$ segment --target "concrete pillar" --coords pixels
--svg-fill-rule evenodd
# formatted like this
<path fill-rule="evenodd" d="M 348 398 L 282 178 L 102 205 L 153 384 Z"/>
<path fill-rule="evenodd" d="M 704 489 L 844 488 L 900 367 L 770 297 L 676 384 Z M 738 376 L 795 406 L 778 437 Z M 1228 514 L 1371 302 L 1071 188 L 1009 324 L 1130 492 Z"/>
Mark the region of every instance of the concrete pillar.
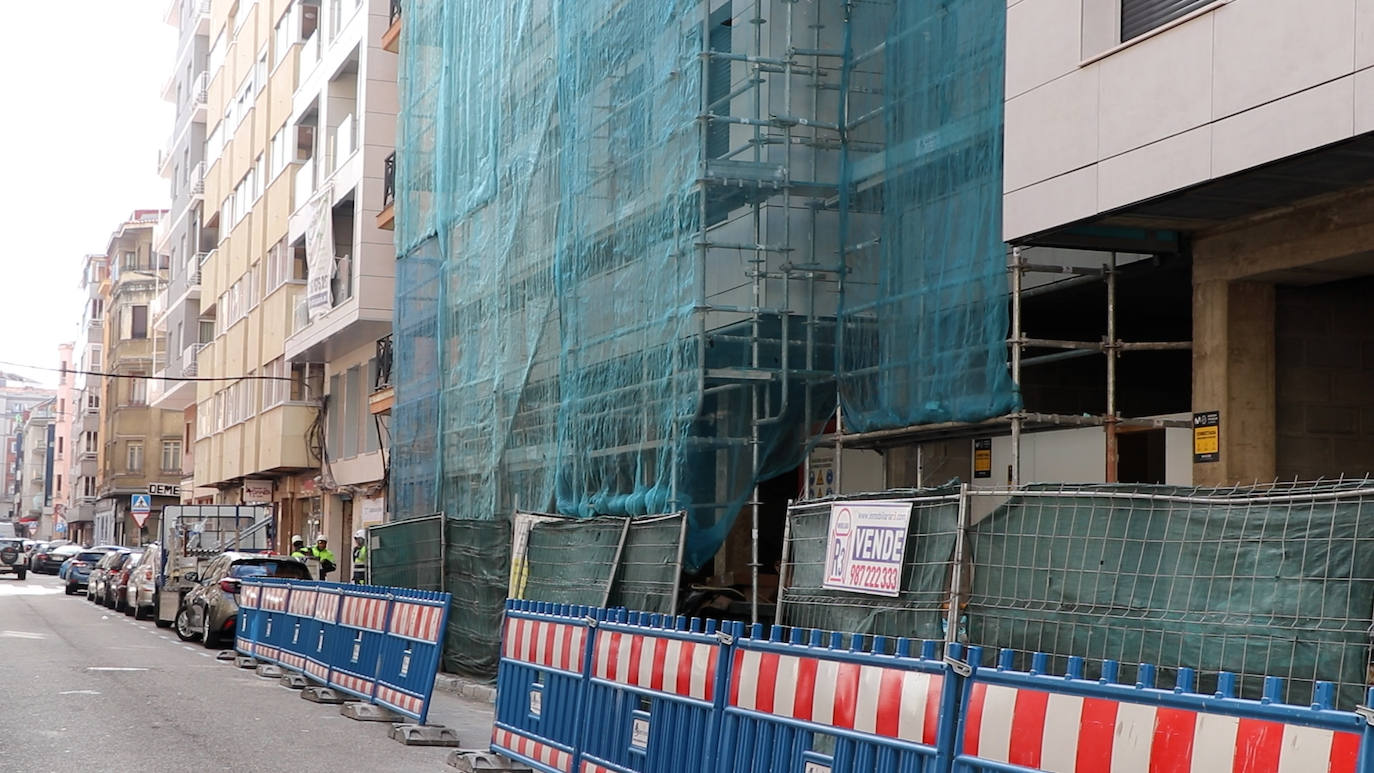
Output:
<path fill-rule="evenodd" d="M 1274 286 L 1268 283 L 1211 279 L 1194 283 L 1193 298 L 1193 411 L 1220 410 L 1220 461 L 1194 465 L 1194 482 L 1198 485 L 1227 485 L 1272 480 L 1275 476 L 1275 444 L 1276 438 Z"/>

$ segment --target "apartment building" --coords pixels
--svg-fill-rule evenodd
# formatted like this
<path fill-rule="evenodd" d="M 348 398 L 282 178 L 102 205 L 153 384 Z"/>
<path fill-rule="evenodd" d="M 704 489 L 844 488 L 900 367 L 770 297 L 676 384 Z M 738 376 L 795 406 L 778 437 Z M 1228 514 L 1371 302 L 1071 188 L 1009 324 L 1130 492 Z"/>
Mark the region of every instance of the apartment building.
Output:
<path fill-rule="evenodd" d="M 140 544 L 156 534 L 161 507 L 181 501 L 174 493 L 181 480 L 182 413 L 153 407 L 148 401 L 150 378 L 154 375 L 155 353 L 165 345 L 152 328 L 150 309 L 167 276 L 167 258 L 153 249 L 153 229 L 166 214 L 166 210 L 136 210 L 112 235 L 106 251 L 108 270 L 101 281 L 101 294 L 108 322 L 104 327 L 103 372 L 110 375 L 99 377 L 100 403 L 97 497 L 94 509 L 94 539 L 122 544 Z M 133 509 L 133 496 L 152 495 L 150 512 Z"/>
<path fill-rule="evenodd" d="M 69 538 L 70 528 L 68 519 L 72 505 L 71 490 L 72 480 L 70 472 L 72 454 L 71 437 L 75 419 L 80 410 L 75 386 L 74 361 L 74 343 L 64 343 L 59 345 L 58 353 L 60 366 L 52 440 L 52 496 L 53 534 Z"/>
<path fill-rule="evenodd" d="M 1160 391 L 1177 395 L 1205 430 L 1192 458 L 1192 479 L 1208 484 L 1363 475 L 1374 471 L 1374 350 L 1367 337 L 1372 315 L 1367 299 L 1374 286 L 1374 188 L 1374 4 L 1364 0 L 1190 0 L 1184 3 L 1159 0 L 1015 0 L 1008 4 L 1005 120 L 1004 237 L 1018 248 L 1087 248 L 1146 257 L 1142 265 L 1182 267 L 1168 276 L 1150 269 L 1133 278 L 1121 274 L 1119 288 L 1152 300 L 1145 321 L 1191 333 L 1191 353 L 1150 375 Z"/>
<path fill-rule="evenodd" d="M 16 490 L 20 466 L 21 435 L 19 431 L 25 414 L 36 405 L 55 396 L 53 390 L 42 387 L 34 380 L 13 374 L 0 374 L 0 437 L 5 440 L 4 464 L 0 471 L 0 518 L 9 521 L 17 520 L 21 509 Z"/>
<path fill-rule="evenodd" d="M 76 348 L 73 353 L 77 372 L 74 379 L 74 396 L 71 430 L 67 440 L 70 463 L 68 470 L 70 501 L 67 514 L 69 539 L 85 544 L 93 541 L 95 508 L 98 497 L 100 434 L 100 409 L 104 379 L 88 374 L 101 372 L 104 366 L 105 304 L 102 288 L 108 277 L 108 257 L 103 254 L 90 254 L 84 257 L 80 286 L 84 299 Z"/>
<path fill-rule="evenodd" d="M 348 535 L 368 522 L 381 521 L 385 511 L 384 455 L 381 428 L 368 406 L 379 376 L 378 342 L 390 333 L 393 310 L 395 253 L 391 234 L 377 219 L 384 206 L 387 162 L 395 145 L 396 97 L 396 56 L 382 48 L 382 39 L 391 23 L 390 4 L 381 0 L 344 0 L 323 5 L 318 28 L 301 49 L 299 78 L 290 121 L 308 156 L 296 173 L 295 208 L 288 224 L 289 247 L 307 257 L 308 292 L 297 301 L 285 347 L 286 360 L 294 366 L 323 368 L 325 416 L 321 449 L 323 529 L 334 544 L 348 544 Z"/>
<path fill-rule="evenodd" d="M 56 398 L 47 398 L 26 411 L 17 430 L 19 447 L 17 457 L 16 503 L 19 524 L 24 526 L 27 534 L 37 539 L 50 539 L 54 538 L 53 505 L 53 462 Z"/>
<path fill-rule="evenodd" d="M 149 402 L 153 407 L 182 413 L 182 484 L 177 490 L 185 502 L 196 500 L 193 482 L 193 436 L 196 419 L 196 384 L 183 378 L 197 376 L 199 352 L 213 335 L 213 323 L 201 317 L 201 270 L 209 252 L 215 248 L 216 230 L 205 227 L 204 187 L 208 86 L 210 0 L 171 0 L 165 20 L 177 30 L 176 54 L 162 96 L 174 104 L 173 128 L 159 159 L 159 172 L 168 180 L 171 206 L 155 232 L 155 252 L 167 257 L 167 279 L 154 301 L 151 314 L 156 341 L 166 342 L 154 351 L 156 380 L 149 384 Z M 213 490 L 199 492 L 204 496 L 213 495 Z"/>
<path fill-rule="evenodd" d="M 217 380 L 197 383 L 194 472 L 191 480 L 198 489 L 216 489 L 219 503 L 275 504 L 279 520 L 277 533 L 283 543 L 292 532 L 319 532 L 321 507 L 317 480 L 324 374 L 318 365 L 288 363 L 284 346 L 298 301 L 306 293 L 306 256 L 289 239 L 288 222 L 297 205 L 297 185 L 312 177 L 306 164 L 313 146 L 312 135 L 291 123 L 299 71 L 312 60 L 302 49 L 318 43 L 320 4 L 260 0 L 212 4 L 207 65 L 209 75 L 203 232 L 211 249 L 201 267 L 200 319 L 212 321 L 198 359 L 198 375 Z"/>

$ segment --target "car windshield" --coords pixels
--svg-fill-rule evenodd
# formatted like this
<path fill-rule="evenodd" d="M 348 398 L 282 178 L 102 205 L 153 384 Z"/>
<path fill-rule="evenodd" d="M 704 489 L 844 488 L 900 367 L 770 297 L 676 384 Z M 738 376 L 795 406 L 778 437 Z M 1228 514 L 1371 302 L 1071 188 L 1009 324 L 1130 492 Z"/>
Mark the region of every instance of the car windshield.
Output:
<path fill-rule="evenodd" d="M 310 579 L 307 567 L 299 562 L 282 560 L 249 560 L 235 563 L 230 567 L 230 576 L 238 578 L 253 577 L 279 577 L 299 579 Z"/>
<path fill-rule="evenodd" d="M 68 556 L 77 554 L 82 550 L 79 546 L 65 545 L 54 549 L 49 553 L 52 555 L 66 555 Z"/>
<path fill-rule="evenodd" d="M 87 562 L 97 562 L 106 555 L 102 552 L 83 552 L 76 556 L 76 560 Z"/>
<path fill-rule="evenodd" d="M 133 566 L 142 556 L 141 552 L 128 554 L 121 566 Z"/>

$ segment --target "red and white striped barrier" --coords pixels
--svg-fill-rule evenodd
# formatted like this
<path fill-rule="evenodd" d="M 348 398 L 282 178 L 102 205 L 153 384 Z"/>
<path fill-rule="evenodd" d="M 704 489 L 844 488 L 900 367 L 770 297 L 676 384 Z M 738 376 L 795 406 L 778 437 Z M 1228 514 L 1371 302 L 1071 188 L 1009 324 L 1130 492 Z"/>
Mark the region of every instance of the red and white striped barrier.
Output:
<path fill-rule="evenodd" d="M 510 750 L 520 755 L 565 773 L 572 773 L 572 755 L 545 743 L 505 729 L 498 727 L 493 731 L 493 744 Z"/>
<path fill-rule="evenodd" d="M 674 638 L 609 631 L 597 633 L 593 674 L 595 678 L 651 690 L 670 693 L 709 702 L 714 699 L 714 685 L 718 668 L 719 647 L 710 643 L 684 641 Z"/>
<path fill-rule="evenodd" d="M 395 602 L 389 627 L 390 633 L 425 642 L 436 643 L 440 641 L 440 623 L 445 612 L 444 608 L 438 606 L 403 602 L 399 600 Z"/>
<path fill-rule="evenodd" d="M 733 675 L 729 706 L 926 745 L 936 744 L 943 683 L 943 675 L 756 650 L 737 649 L 734 654 Z"/>
<path fill-rule="evenodd" d="M 541 666 L 567 672 L 577 673 L 582 671 L 587 632 L 585 628 L 579 625 L 521 618 L 507 618 L 501 656 L 507 659 Z"/>
<path fill-rule="evenodd" d="M 962 750 L 964 756 L 1060 773 L 1339 773 L 1355 773 L 1360 737 L 1356 734 L 1262 720 L 975 682 L 967 705 Z"/>

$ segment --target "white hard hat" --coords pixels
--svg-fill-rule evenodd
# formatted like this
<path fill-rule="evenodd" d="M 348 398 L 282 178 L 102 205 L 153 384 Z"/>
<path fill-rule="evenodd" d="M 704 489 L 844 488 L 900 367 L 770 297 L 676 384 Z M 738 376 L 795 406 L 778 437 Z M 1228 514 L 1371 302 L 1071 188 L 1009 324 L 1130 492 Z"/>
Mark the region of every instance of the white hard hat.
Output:
<path fill-rule="evenodd" d="M 365 535 L 365 530 L 360 529 L 355 532 L 353 536 L 357 539 L 365 539 L 366 533 Z"/>
<path fill-rule="evenodd" d="M 293 544 L 299 542 L 303 542 L 302 538 L 299 534 L 291 536 L 291 541 Z"/>

